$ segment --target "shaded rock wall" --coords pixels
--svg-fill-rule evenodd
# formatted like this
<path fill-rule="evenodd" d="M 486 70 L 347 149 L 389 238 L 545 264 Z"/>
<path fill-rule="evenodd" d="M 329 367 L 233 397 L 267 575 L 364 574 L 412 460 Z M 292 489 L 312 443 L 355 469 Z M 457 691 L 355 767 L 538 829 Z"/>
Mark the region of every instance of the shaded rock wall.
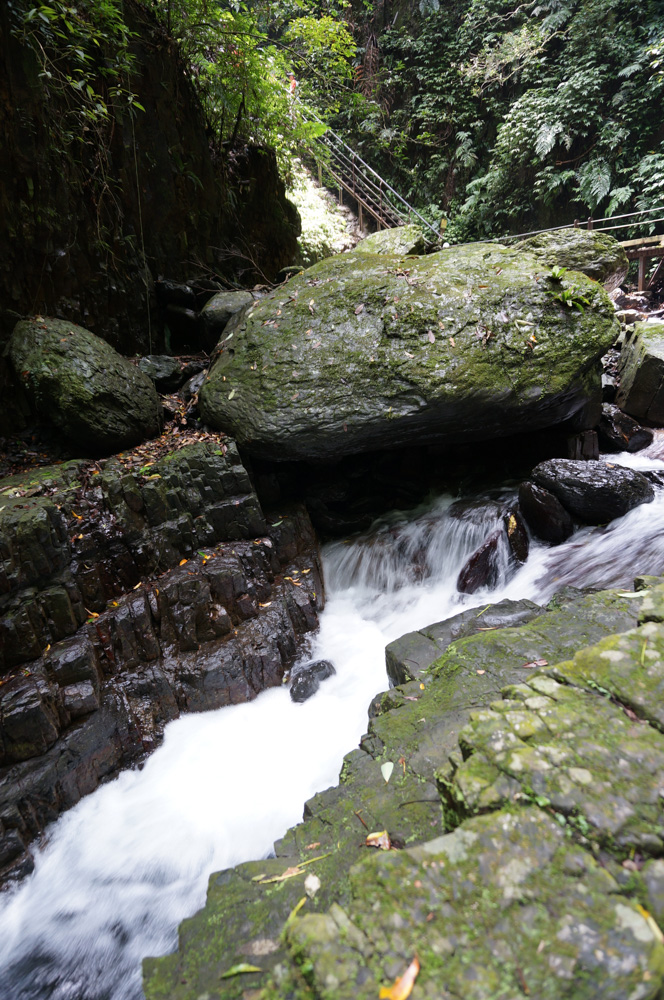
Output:
<path fill-rule="evenodd" d="M 10 34 L 10 16 L 4 4 L 0 10 L 0 213 L 4 225 L 0 248 L 0 333 L 6 338 L 19 314 L 47 313 L 73 320 L 102 336 L 124 353 L 149 351 L 148 308 L 153 308 L 152 281 L 161 273 L 181 279 L 203 266 L 229 274 L 241 272 L 251 284 L 263 272 L 270 278 L 296 254 L 299 219 L 293 206 L 286 200 L 273 153 L 259 148 L 242 148 L 222 158 L 211 156 L 202 113 L 173 43 L 139 4 L 126 2 L 124 15 L 137 35 L 134 46 L 138 70 L 131 84 L 146 112 L 113 118 L 100 143 L 73 143 L 64 151 L 58 148 L 49 124 L 63 115 L 62 99 L 42 88 L 34 55 Z M 225 252 L 240 245 L 243 258 Z M 145 265 L 142 254 L 141 239 L 145 241 Z"/>

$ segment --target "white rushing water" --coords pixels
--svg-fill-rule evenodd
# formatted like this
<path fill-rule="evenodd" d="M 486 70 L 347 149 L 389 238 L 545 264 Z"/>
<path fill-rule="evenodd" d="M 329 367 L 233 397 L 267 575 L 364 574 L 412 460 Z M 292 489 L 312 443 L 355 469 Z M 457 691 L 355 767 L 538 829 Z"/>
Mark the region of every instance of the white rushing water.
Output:
<path fill-rule="evenodd" d="M 308 703 L 293 705 L 286 688 L 268 690 L 252 703 L 182 718 L 168 725 L 163 744 L 140 769 L 127 771 L 86 798 L 52 825 L 35 859 L 35 872 L 15 889 L 0 898 L 0 999 L 10 1000 L 136 1000 L 140 995 L 140 961 L 146 955 L 164 954 L 175 946 L 177 923 L 202 905 L 209 873 L 270 853 L 274 841 L 301 818 L 303 804 L 313 793 L 336 782 L 343 755 L 354 747 L 366 728 L 368 704 L 375 693 L 386 688 L 384 645 L 405 632 L 445 619 L 461 610 L 506 597 L 527 597 L 540 603 L 562 586 L 628 585 L 636 572 L 664 573 L 664 490 L 653 503 L 638 508 L 606 529 L 584 529 L 556 550 L 533 544 L 528 562 L 506 583 L 464 599 L 456 590 L 456 578 L 463 563 L 496 523 L 495 509 L 462 521 L 449 516 L 450 499 L 440 499 L 418 512 L 388 518 L 363 537 L 327 546 L 325 557 L 328 603 L 310 656 L 333 660 L 337 671 Z M 664 469 L 655 445 L 647 454 L 611 458 L 636 467 Z"/>

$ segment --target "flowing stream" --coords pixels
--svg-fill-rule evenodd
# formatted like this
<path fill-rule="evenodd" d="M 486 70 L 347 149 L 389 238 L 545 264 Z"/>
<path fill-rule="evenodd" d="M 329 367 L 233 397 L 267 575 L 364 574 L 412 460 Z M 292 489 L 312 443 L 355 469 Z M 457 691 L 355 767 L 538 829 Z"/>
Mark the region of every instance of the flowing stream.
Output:
<path fill-rule="evenodd" d="M 496 588 L 465 598 L 456 591 L 456 578 L 466 559 L 497 522 L 496 506 L 474 507 L 465 518 L 454 517 L 450 498 L 440 498 L 415 512 L 387 517 L 364 536 L 328 545 L 324 554 L 328 601 L 310 656 L 333 660 L 337 671 L 308 703 L 292 704 L 286 687 L 265 692 L 252 703 L 180 718 L 167 726 L 164 742 L 141 769 L 129 770 L 84 799 L 49 828 L 31 876 L 0 898 L 0 998 L 6 1000 L 136 1000 L 141 997 L 140 961 L 145 956 L 165 953 L 175 947 L 177 923 L 203 905 L 209 873 L 270 853 L 274 841 L 301 818 L 304 800 L 336 781 L 344 754 L 354 748 L 366 728 L 368 704 L 375 693 L 387 687 L 383 647 L 404 633 L 444 619 L 466 608 L 509 597 L 545 602 L 560 586 L 629 585 L 636 573 L 664 573 L 664 489 L 652 504 L 641 506 L 604 529 L 584 529 L 554 550 L 533 543 L 528 561 L 507 583 L 503 577 Z M 634 467 L 664 469 L 664 438 L 660 435 L 648 452 L 610 458 Z"/>

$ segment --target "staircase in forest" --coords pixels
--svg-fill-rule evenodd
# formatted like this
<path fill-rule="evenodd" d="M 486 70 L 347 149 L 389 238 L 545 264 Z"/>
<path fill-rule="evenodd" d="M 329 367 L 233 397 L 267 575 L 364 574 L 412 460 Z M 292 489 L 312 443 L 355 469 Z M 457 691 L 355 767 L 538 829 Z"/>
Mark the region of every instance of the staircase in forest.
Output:
<path fill-rule="evenodd" d="M 344 191 L 357 203 L 360 227 L 363 228 L 363 217 L 365 213 L 372 217 L 378 229 L 398 227 L 415 220 L 435 236 L 439 235 L 436 229 L 415 210 L 399 193 L 334 132 L 328 128 L 324 134 L 315 139 L 315 144 L 310 151 L 318 166 L 319 180 L 327 186 L 338 186 L 341 201 Z M 299 104 L 299 111 L 304 120 L 322 123 L 310 110 Z"/>

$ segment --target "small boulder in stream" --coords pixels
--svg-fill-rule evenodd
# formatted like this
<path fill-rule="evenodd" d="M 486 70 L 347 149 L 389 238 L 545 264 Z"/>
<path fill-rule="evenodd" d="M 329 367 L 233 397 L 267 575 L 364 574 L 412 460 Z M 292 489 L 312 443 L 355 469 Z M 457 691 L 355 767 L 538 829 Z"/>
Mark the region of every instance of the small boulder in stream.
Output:
<path fill-rule="evenodd" d="M 574 529 L 574 523 L 572 517 L 553 493 L 530 481 L 526 481 L 520 484 L 519 493 L 519 504 L 525 520 L 533 534 L 541 540 L 555 545 L 560 544 L 570 537 Z"/>
<path fill-rule="evenodd" d="M 654 498 L 654 488 L 645 476 L 635 470 L 611 463 L 578 461 L 563 459 L 552 459 L 539 464 L 533 471 L 531 477 L 535 484 L 553 494 L 573 517 L 588 524 L 602 524 L 624 515 L 639 504 L 652 502 Z"/>
<path fill-rule="evenodd" d="M 348 454 L 431 443 L 451 444 L 491 439 L 559 424 L 582 409 L 599 388 L 597 361 L 615 340 L 618 330 L 611 301 L 598 283 L 575 271 L 564 285 L 588 302 L 583 312 L 571 310 L 555 298 L 556 286 L 547 280 L 547 256 L 483 243 L 416 257 L 354 252 L 325 259 L 231 318 L 219 346 L 220 353 L 200 393 L 200 413 L 210 426 L 227 431 L 253 455 L 275 461 L 332 459 Z"/>
<path fill-rule="evenodd" d="M 654 435 L 652 430 L 643 427 L 635 420 L 621 411 L 616 405 L 609 403 L 604 403 L 598 429 L 599 442 L 604 451 L 613 452 L 620 452 L 625 451 L 633 453 L 647 447 L 652 443 Z"/>
<path fill-rule="evenodd" d="M 290 693 L 291 700 L 298 703 L 306 701 L 318 691 L 321 682 L 336 673 L 334 665 L 329 660 L 319 660 L 307 664 L 298 670 L 294 675 L 291 682 Z"/>
<path fill-rule="evenodd" d="M 162 418 L 161 402 L 150 378 L 118 353 L 106 342 L 89 331 L 68 321 L 40 316 L 18 322 L 9 341 L 8 355 L 15 372 L 39 418 L 54 425 L 84 454 L 100 454 L 120 451 L 156 435 L 161 430 Z"/>

